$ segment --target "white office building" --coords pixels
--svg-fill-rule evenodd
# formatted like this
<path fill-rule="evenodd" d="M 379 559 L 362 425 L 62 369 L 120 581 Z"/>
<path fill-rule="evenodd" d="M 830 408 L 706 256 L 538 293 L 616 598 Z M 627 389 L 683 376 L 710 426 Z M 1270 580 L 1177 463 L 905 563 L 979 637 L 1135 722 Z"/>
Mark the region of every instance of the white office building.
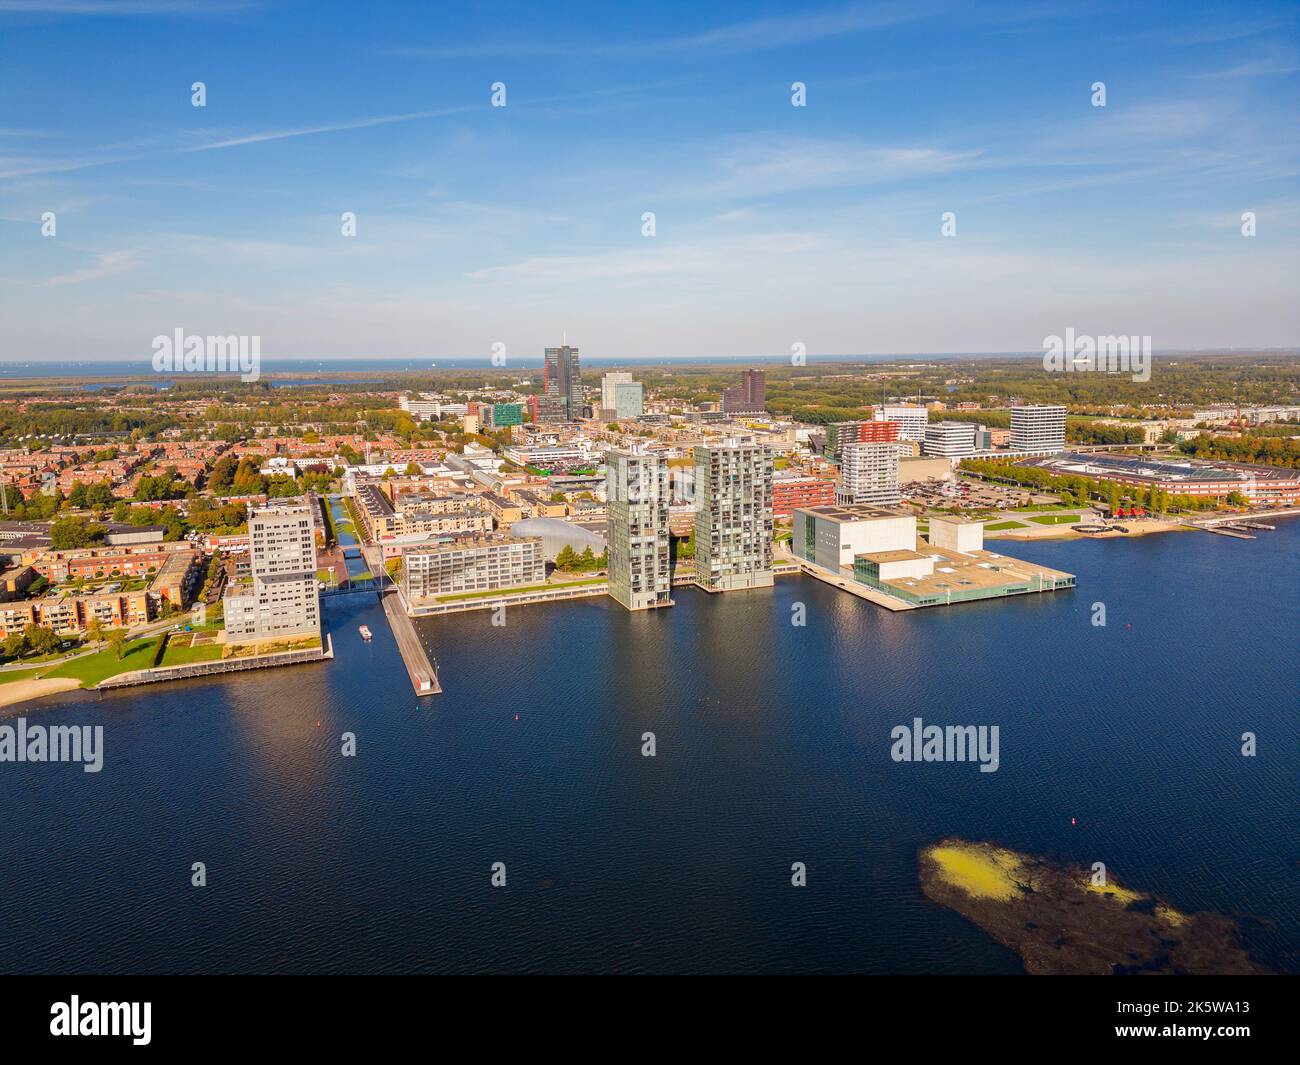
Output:
<path fill-rule="evenodd" d="M 888 506 L 899 504 L 901 498 L 899 473 L 900 465 L 899 445 L 891 442 L 858 442 L 842 445 L 840 449 L 840 471 L 841 481 L 835 496 L 841 505 L 864 504 Z"/>
<path fill-rule="evenodd" d="M 1066 407 L 1058 405 L 1031 405 L 1011 408 L 1011 447 L 1012 451 L 1051 453 L 1057 453 L 1065 450 L 1065 433 Z"/>
<path fill-rule="evenodd" d="M 432 397 L 426 393 L 422 393 L 418 399 L 405 394 L 399 397 L 399 408 L 409 413 L 418 421 L 437 421 L 463 418 L 468 412 L 468 404 L 446 402 Z"/>
<path fill-rule="evenodd" d="M 900 424 L 899 439 L 923 442 L 928 422 L 928 412 L 924 407 L 905 405 L 884 405 L 874 408 L 873 421 L 896 421 Z"/>
<path fill-rule="evenodd" d="M 950 421 L 942 421 L 926 425 L 923 447 L 926 456 L 950 458 L 971 456 L 975 453 L 976 425 L 968 422 Z"/>

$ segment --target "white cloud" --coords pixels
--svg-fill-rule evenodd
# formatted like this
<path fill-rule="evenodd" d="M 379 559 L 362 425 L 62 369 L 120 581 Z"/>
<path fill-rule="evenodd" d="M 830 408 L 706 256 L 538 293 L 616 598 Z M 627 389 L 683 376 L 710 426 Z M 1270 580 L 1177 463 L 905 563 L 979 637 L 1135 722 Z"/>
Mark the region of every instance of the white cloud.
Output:
<path fill-rule="evenodd" d="M 120 275 L 136 269 L 140 263 L 138 252 L 132 250 L 120 250 L 97 254 L 93 265 L 47 279 L 46 286 L 59 286 L 83 283 Z"/>

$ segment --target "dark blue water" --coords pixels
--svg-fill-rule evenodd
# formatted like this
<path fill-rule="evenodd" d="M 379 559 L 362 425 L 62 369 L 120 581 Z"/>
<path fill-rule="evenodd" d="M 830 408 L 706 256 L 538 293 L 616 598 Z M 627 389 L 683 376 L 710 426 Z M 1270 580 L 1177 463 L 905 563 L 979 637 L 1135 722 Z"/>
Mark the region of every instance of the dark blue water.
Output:
<path fill-rule="evenodd" d="M 330 598 L 325 611 L 339 657 L 332 663 L 97 696 L 56 696 L 28 718 L 106 725 L 106 767 L 97 777 L 70 767 L 0 765 L 0 969 L 7 971 L 712 971 L 1019 972 L 1018 959 L 959 917 L 925 901 L 916 884 L 916 848 L 951 833 L 1087 864 L 1103 860 L 1116 878 L 1187 908 L 1251 914 L 1250 943 L 1272 966 L 1300 971 L 1297 799 L 1300 764 L 1295 661 L 1300 524 L 1292 520 L 1250 542 L 1192 532 L 1127 540 L 1006 545 L 1009 552 L 1079 574 L 1076 591 L 894 615 L 804 578 L 779 579 L 775 591 L 713 596 L 682 590 L 673 609 L 631 616 L 604 599 L 514 609 L 499 629 L 485 611 L 420 624 L 443 669 L 444 695 L 416 702 L 378 604 L 369 596 Z M 1002 768 L 891 762 L 890 728 L 918 716 L 934 724 L 999 724 Z M 358 756 L 339 757 L 339 734 L 356 732 Z M 808 888 L 789 886 L 793 861 L 807 863 Z M 208 887 L 190 887 L 190 865 L 207 862 Z M 1240 735 L 1257 732 L 1259 756 L 1241 757 Z M 507 887 L 489 887 L 490 865 L 507 863 Z M 1092 603 L 1106 603 L 1108 626 L 1090 625 Z M 641 757 L 643 732 L 656 733 L 658 756 Z M 802 602 L 808 625 L 791 626 L 792 605 Z M 370 645 L 356 635 L 363 621 L 376 633 Z"/>
<path fill-rule="evenodd" d="M 323 359 L 291 358 L 265 358 L 260 362 L 262 375 L 293 373 L 426 372 L 432 369 L 492 369 L 488 354 L 469 356 L 430 356 L 422 359 L 347 357 Z M 0 362 L 0 378 L 72 378 L 85 375 L 119 377 L 152 376 L 149 354 L 136 359 L 114 360 Z M 732 363 L 789 365 L 789 354 L 720 354 L 713 356 L 654 356 L 630 358 L 616 354 L 582 354 L 583 366 L 667 365 L 696 366 Z M 1007 352 L 939 353 L 807 354 L 807 363 L 830 364 L 849 362 L 916 361 L 941 359 L 1041 358 L 1041 353 Z M 510 367 L 539 370 L 544 364 L 541 347 L 532 352 L 510 355 Z M 293 384 L 347 384 L 356 382 L 322 377 L 318 380 L 287 382 Z M 181 378 L 159 378 L 164 384 L 197 375 L 185 375 Z"/>

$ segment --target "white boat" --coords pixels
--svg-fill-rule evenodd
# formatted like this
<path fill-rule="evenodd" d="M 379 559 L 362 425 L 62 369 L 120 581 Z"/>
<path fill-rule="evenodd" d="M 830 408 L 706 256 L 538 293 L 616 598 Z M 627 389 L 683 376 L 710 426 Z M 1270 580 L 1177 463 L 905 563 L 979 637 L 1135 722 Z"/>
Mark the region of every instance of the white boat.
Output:
<path fill-rule="evenodd" d="M 364 624 L 359 627 L 359 633 L 364 641 L 370 641 L 372 638 L 371 630 Z"/>

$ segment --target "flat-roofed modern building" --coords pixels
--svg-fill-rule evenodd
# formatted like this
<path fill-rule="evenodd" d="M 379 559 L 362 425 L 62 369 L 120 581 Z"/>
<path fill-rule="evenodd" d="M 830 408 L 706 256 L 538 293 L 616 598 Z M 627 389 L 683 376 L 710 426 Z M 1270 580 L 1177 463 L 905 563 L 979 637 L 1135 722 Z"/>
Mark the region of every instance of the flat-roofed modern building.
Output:
<path fill-rule="evenodd" d="M 898 504 L 901 498 L 899 477 L 900 463 L 899 447 L 898 443 L 862 442 L 843 444 L 840 450 L 840 467 L 841 481 L 836 500 L 842 504 L 871 504 L 879 506 L 890 506 Z"/>
<path fill-rule="evenodd" d="M 696 507 L 694 540 L 697 585 L 716 592 L 771 586 L 774 581 L 772 569 L 774 508 L 773 500 L 774 456 L 770 445 L 729 440 L 723 444 L 699 445 L 694 448 Z"/>
<path fill-rule="evenodd" d="M 791 548 L 797 557 L 835 573 L 845 568 L 851 569 L 856 555 L 894 551 L 915 551 L 917 546 L 916 519 L 911 512 L 863 505 L 809 507 L 795 511 L 793 521 Z"/>
<path fill-rule="evenodd" d="M 826 428 L 825 454 L 833 461 L 839 462 L 844 447 L 853 443 L 878 442 L 897 442 L 900 438 L 900 426 L 898 422 L 884 420 L 831 423 Z"/>
<path fill-rule="evenodd" d="M 669 519 L 670 492 L 667 461 L 663 456 L 635 451 L 613 450 L 606 454 L 607 474 L 606 494 L 609 594 L 628 610 L 672 606 L 669 543 L 670 524 Z"/>
<path fill-rule="evenodd" d="M 944 516 L 932 515 L 929 520 L 928 541 L 932 546 L 965 554 L 983 550 L 983 522 L 958 516 Z"/>
<path fill-rule="evenodd" d="M 1148 491 L 1154 488 L 1175 495 L 1225 498 L 1236 492 L 1254 504 L 1294 506 L 1300 504 L 1300 470 L 1229 462 L 1133 456 L 1120 454 L 1068 452 L 1057 456 L 1027 460 L 1022 464 L 1039 467 L 1059 476 L 1078 476 L 1114 482 Z"/>
<path fill-rule="evenodd" d="M 603 416 L 617 419 L 640 418 L 644 412 L 644 399 L 643 386 L 638 382 L 634 381 L 631 372 L 608 372 L 603 375 L 601 383 L 601 405 Z"/>
<path fill-rule="evenodd" d="M 320 634 L 319 594 L 316 573 L 314 506 L 304 499 L 292 499 L 253 508 L 249 518 L 250 578 L 230 584 L 222 601 L 227 640 L 233 641 Z"/>
<path fill-rule="evenodd" d="M 1065 450 L 1066 407 L 1058 405 L 1027 405 L 1011 407 L 1011 450 L 1025 452 L 1056 453 Z"/>
<path fill-rule="evenodd" d="M 480 537 L 409 547 L 402 551 L 402 583 L 409 602 L 442 595 L 503 590 L 545 581 L 545 561 L 541 536 L 508 539 Z"/>
<path fill-rule="evenodd" d="M 921 442 L 925 440 L 925 432 L 928 422 L 928 412 L 925 407 L 908 405 L 886 405 L 875 407 L 873 414 L 875 421 L 893 421 L 899 424 L 899 439 Z"/>
<path fill-rule="evenodd" d="M 765 411 L 765 391 L 766 371 L 748 369 L 741 372 L 741 385 L 723 389 L 721 404 L 722 410 L 728 415 L 750 413 L 761 413 Z"/>
<path fill-rule="evenodd" d="M 779 518 L 790 517 L 795 509 L 835 504 L 836 483 L 832 480 L 810 476 L 776 477 L 773 487 L 774 515 Z"/>
<path fill-rule="evenodd" d="M 977 427 L 974 423 L 955 421 L 942 421 L 928 424 L 925 430 L 923 449 L 926 456 L 941 457 L 966 457 L 974 454 Z"/>

